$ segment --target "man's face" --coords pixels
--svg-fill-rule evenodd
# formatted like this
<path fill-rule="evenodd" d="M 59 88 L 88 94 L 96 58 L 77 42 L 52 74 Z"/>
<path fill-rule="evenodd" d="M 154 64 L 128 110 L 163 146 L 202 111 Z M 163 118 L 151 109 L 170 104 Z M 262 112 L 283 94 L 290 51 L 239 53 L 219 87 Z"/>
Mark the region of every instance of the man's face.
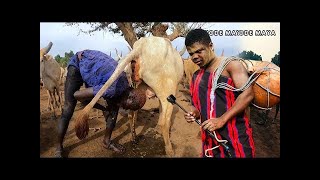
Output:
<path fill-rule="evenodd" d="M 197 42 L 193 44 L 192 45 L 187 47 L 187 50 L 190 56 L 192 61 L 200 67 L 202 67 L 209 63 L 209 61 L 212 59 L 211 56 L 212 49 L 211 51 L 212 45 L 211 43 L 209 46 L 202 44 L 198 42 Z"/>

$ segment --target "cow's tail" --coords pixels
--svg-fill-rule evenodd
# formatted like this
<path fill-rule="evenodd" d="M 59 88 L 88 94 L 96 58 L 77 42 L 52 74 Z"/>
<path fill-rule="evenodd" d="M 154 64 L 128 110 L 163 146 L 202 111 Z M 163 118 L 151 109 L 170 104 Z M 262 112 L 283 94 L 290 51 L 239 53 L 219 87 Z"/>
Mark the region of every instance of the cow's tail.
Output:
<path fill-rule="evenodd" d="M 93 108 L 93 106 L 99 99 L 104 93 L 112 84 L 119 76 L 124 70 L 127 65 L 134 59 L 139 56 L 141 51 L 140 48 L 141 47 L 138 47 L 134 49 L 129 53 L 122 59 L 120 60 L 118 65 L 115 70 L 111 76 L 105 83 L 92 100 L 88 105 L 92 104 L 91 105 Z"/>

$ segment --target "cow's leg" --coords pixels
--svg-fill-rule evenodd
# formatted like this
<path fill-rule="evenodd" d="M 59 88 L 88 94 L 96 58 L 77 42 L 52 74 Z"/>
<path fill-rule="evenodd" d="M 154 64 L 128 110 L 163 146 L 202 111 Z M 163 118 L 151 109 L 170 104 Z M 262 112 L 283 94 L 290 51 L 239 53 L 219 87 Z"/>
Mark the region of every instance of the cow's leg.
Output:
<path fill-rule="evenodd" d="M 51 104 L 51 95 L 48 89 L 47 92 L 48 97 L 47 106 L 47 111 L 51 111 L 52 107 L 53 108 Z"/>
<path fill-rule="evenodd" d="M 167 101 L 167 97 L 172 94 L 172 95 L 176 95 L 178 82 L 176 82 L 171 78 L 166 78 L 162 76 L 161 75 L 161 79 L 146 79 L 145 82 L 147 84 L 152 88 L 156 95 L 159 99 L 160 103 L 160 107 L 159 112 L 160 112 L 159 119 L 156 129 L 161 129 L 163 138 L 164 138 L 165 147 L 166 155 L 170 157 L 174 156 L 174 153 L 170 139 L 170 135 L 171 117 L 173 109 L 173 105 L 169 102 Z M 165 79 L 167 80 L 162 80 Z"/>
<path fill-rule="evenodd" d="M 56 88 L 56 93 L 58 96 L 58 106 L 61 113 L 62 111 L 62 101 L 61 94 L 59 88 Z"/>
<path fill-rule="evenodd" d="M 171 118 L 173 109 L 173 105 L 169 102 L 168 103 L 167 98 L 170 94 L 175 95 L 177 87 L 175 87 L 171 84 L 170 83 L 166 83 L 163 87 L 167 87 L 167 91 L 155 91 L 160 101 L 161 106 L 160 104 L 161 109 L 160 114 L 158 125 L 161 129 L 162 130 L 162 134 L 164 141 L 165 145 L 165 149 L 167 156 L 171 157 L 174 156 L 174 153 L 170 138 Z"/>
<path fill-rule="evenodd" d="M 173 108 L 172 104 L 167 101 L 166 97 L 159 97 L 161 104 L 162 112 L 161 112 L 159 121 L 158 125 L 162 130 L 162 134 L 164 141 L 165 145 L 165 149 L 167 156 L 171 157 L 174 156 L 174 153 L 170 139 L 170 135 L 171 117 L 173 109 Z"/>
<path fill-rule="evenodd" d="M 61 102 L 61 106 L 64 102 L 64 96 L 63 91 L 60 91 Z"/>
<path fill-rule="evenodd" d="M 137 112 L 139 111 L 135 111 L 129 110 L 128 116 L 131 132 L 132 137 L 131 141 L 135 144 L 137 144 L 137 141 L 135 129 L 135 124 L 137 117 Z"/>
<path fill-rule="evenodd" d="M 52 115 L 51 119 L 53 120 L 56 119 L 55 108 L 54 104 L 55 100 L 54 89 L 53 91 L 49 91 L 50 97 L 49 95 L 50 99 L 49 97 L 50 101 L 50 103 Z"/>
<path fill-rule="evenodd" d="M 50 91 L 52 95 L 53 102 L 52 103 L 54 108 L 57 108 L 58 107 L 58 103 L 56 97 L 55 93 L 56 95 L 56 90 L 54 87 L 52 91 Z"/>

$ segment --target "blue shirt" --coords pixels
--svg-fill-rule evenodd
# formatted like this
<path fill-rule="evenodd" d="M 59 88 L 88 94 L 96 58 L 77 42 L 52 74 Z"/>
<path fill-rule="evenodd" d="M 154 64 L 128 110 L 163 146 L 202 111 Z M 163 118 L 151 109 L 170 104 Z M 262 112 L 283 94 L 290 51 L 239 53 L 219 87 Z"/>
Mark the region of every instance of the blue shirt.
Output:
<path fill-rule="evenodd" d="M 118 64 L 113 58 L 99 51 L 93 50 L 84 50 L 82 54 L 82 59 L 79 61 L 77 57 L 78 52 L 73 56 L 70 59 L 68 66 L 72 65 L 73 66 L 77 67 L 80 71 L 81 76 L 87 87 L 92 87 L 95 96 L 105 83 L 111 76 L 116 68 Z M 126 77 L 125 72 L 122 72 L 121 74 L 105 92 L 102 96 L 105 98 L 110 98 L 117 97 L 122 94 L 123 91 L 129 87 L 128 81 Z"/>

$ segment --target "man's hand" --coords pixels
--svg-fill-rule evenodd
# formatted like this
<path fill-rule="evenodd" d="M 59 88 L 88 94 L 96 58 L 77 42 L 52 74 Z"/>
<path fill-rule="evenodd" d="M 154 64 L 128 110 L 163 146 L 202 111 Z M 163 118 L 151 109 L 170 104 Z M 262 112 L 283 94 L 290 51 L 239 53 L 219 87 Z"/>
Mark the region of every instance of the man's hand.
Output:
<path fill-rule="evenodd" d="M 201 124 L 202 129 L 204 130 L 208 130 L 212 132 L 215 130 L 220 128 L 224 126 L 225 122 L 220 118 L 211 118 L 213 119 L 209 119 L 205 121 Z"/>
<path fill-rule="evenodd" d="M 200 113 L 196 108 L 192 107 L 191 110 L 192 111 L 188 111 L 190 112 L 184 114 L 184 116 L 187 122 L 190 123 L 196 121 L 194 120 L 200 117 Z"/>

